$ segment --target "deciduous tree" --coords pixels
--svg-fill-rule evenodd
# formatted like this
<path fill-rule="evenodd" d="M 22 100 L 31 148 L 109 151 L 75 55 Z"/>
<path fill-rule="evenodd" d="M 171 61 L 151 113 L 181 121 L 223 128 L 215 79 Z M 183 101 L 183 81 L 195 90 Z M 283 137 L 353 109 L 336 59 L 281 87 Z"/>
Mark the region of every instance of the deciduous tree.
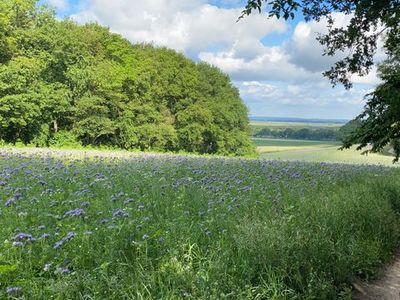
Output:
<path fill-rule="evenodd" d="M 377 152 L 390 143 L 398 160 L 400 153 L 400 95 L 399 88 L 400 80 L 399 76 L 400 56 L 400 0 L 357 0 L 353 1 L 343 0 L 248 0 L 240 18 L 250 14 L 254 11 L 262 12 L 264 7 L 268 12 L 269 16 L 285 19 L 294 18 L 297 13 L 302 14 L 306 21 L 314 20 L 319 21 L 323 18 L 328 19 L 328 34 L 321 34 L 318 38 L 319 42 L 326 47 L 324 54 L 332 56 L 338 52 L 347 52 L 347 56 L 336 62 L 332 68 L 323 74 L 335 85 L 341 82 L 347 89 L 352 86 L 351 75 L 356 74 L 363 76 L 369 72 L 374 64 L 374 54 L 376 53 L 378 40 L 382 38 L 384 48 L 388 58 L 380 67 L 380 76 L 383 81 L 372 94 L 366 96 L 367 102 L 364 112 L 355 119 L 362 124 L 354 132 L 345 138 L 344 147 L 349 147 L 360 142 L 359 149 L 372 145 L 367 151 Z M 340 13 L 348 15 L 350 19 L 349 24 L 343 27 L 335 26 L 334 13 Z"/>

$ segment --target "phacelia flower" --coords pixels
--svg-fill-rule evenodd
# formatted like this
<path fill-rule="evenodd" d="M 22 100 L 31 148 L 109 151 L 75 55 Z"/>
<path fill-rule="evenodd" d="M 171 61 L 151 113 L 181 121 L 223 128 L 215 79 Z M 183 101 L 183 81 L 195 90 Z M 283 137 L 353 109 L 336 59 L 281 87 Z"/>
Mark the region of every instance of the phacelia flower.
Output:
<path fill-rule="evenodd" d="M 85 213 L 83 209 L 81 208 L 77 208 L 66 212 L 64 215 L 64 217 L 74 217 L 83 216 Z"/>
<path fill-rule="evenodd" d="M 123 210 L 119 208 L 118 208 L 114 210 L 113 214 L 113 218 L 122 217 L 126 218 L 129 217 L 129 214 Z"/>
<path fill-rule="evenodd" d="M 88 207 L 90 204 L 90 202 L 86 201 L 81 203 L 81 207 Z"/>
<path fill-rule="evenodd" d="M 21 294 L 22 292 L 22 288 L 18 286 L 13 286 L 11 287 L 7 287 L 6 292 L 9 296 L 17 296 Z"/>
<path fill-rule="evenodd" d="M 6 201 L 5 206 L 9 207 L 10 206 L 16 204 L 17 200 L 16 198 L 12 197 L 10 198 Z"/>
<path fill-rule="evenodd" d="M 64 267 L 59 267 L 58 269 L 57 267 L 56 273 L 59 273 L 61 275 L 65 275 L 70 273 L 71 272 L 68 268 Z"/>
<path fill-rule="evenodd" d="M 76 236 L 76 233 L 74 232 L 68 232 L 66 236 L 60 240 L 55 243 L 53 247 L 54 249 L 58 249 L 62 247 L 65 242 L 69 241 Z"/>
<path fill-rule="evenodd" d="M 12 246 L 15 247 L 23 247 L 24 245 L 24 243 L 22 242 L 16 241 L 12 243 Z"/>
<path fill-rule="evenodd" d="M 13 238 L 14 241 L 34 241 L 35 239 L 32 235 L 27 233 L 21 233 L 23 232 L 16 234 Z"/>

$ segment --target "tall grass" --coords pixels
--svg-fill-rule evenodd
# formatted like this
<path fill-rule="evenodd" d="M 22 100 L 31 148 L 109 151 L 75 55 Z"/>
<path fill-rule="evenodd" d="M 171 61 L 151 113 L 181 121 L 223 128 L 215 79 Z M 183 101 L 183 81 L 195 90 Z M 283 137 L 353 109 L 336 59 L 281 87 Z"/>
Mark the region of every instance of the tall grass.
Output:
<path fill-rule="evenodd" d="M 398 170 L 380 167 L 295 163 L 254 160 L 199 158 L 147 155 L 129 159 L 79 159 L 13 155 L 3 152 L 0 159 L 0 298 L 65 299 L 331 299 L 348 295 L 350 283 L 355 277 L 371 278 L 399 245 L 400 182 Z"/>

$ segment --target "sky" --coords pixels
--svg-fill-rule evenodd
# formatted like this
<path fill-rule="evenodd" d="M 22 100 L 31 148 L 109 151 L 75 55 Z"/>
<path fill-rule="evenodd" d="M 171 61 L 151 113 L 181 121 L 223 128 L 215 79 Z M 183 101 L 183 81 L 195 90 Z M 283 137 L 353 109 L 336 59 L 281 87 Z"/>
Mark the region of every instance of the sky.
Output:
<path fill-rule="evenodd" d="M 372 91 L 379 82 L 375 70 L 365 77 L 353 76 L 354 88 L 348 91 L 340 86 L 333 88 L 327 79 L 322 76 L 322 72 L 328 69 L 341 56 L 333 57 L 323 56 L 323 48 L 316 40 L 317 34 L 326 32 L 326 21 L 305 23 L 299 16 L 288 22 L 256 13 L 240 21 L 236 22 L 245 4 L 245 0 L 62 0 L 40 0 L 55 8 L 58 18 L 70 18 L 79 23 L 97 22 L 108 27 L 134 43 L 146 42 L 175 49 L 196 61 L 205 61 L 220 68 L 230 76 L 234 84 L 239 90 L 242 98 L 249 109 L 250 116 L 291 117 L 329 119 L 352 119 L 361 112 L 364 104 L 364 95 Z M 344 26 L 350 18 L 341 14 L 335 14 L 336 26 Z M 383 53 L 377 53 L 376 61 L 383 59 Z"/>

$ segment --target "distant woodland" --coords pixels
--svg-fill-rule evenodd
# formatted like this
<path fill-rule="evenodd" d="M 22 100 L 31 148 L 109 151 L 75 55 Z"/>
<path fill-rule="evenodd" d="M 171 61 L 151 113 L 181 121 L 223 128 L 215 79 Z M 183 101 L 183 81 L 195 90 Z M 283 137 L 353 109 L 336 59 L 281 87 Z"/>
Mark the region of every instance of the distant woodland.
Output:
<path fill-rule="evenodd" d="M 172 50 L 144 44 L 133 44 L 120 36 L 97 24 L 79 25 L 69 20 L 56 20 L 53 10 L 37 5 L 37 0 L 1 0 L 0 8 L 0 140 L 7 143 L 20 142 L 37 146 L 66 145 L 100 145 L 131 149 L 243 155 L 253 152 L 253 145 L 251 141 L 247 109 L 228 76 L 216 68 L 204 63 L 196 63 Z"/>
<path fill-rule="evenodd" d="M 263 126 L 260 128 L 256 126 L 253 126 L 253 136 L 260 138 L 269 138 L 290 139 L 305 140 L 328 141 L 343 141 L 351 135 L 355 131 L 362 126 L 361 121 L 357 120 L 353 120 L 342 126 L 334 127 L 314 127 L 307 125 L 301 126 L 297 128 L 285 127 L 273 127 Z"/>
<path fill-rule="evenodd" d="M 267 137 L 285 139 L 313 140 L 321 141 L 326 140 L 331 140 L 331 141 L 340 139 L 340 133 L 339 128 L 324 128 L 312 129 L 304 127 L 305 128 L 293 128 L 277 129 L 265 127 L 253 133 L 255 137 Z"/>

